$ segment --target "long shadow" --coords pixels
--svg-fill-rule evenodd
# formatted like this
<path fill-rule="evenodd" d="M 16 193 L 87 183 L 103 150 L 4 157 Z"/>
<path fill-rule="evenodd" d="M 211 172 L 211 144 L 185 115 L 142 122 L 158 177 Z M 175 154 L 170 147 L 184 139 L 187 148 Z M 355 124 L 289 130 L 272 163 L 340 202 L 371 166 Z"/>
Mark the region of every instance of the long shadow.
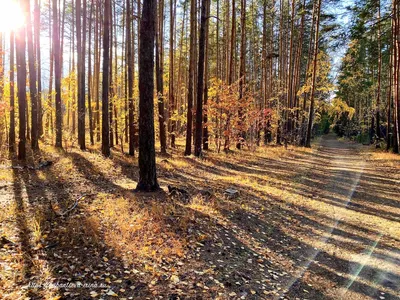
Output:
<path fill-rule="evenodd" d="M 16 283 L 21 285 L 25 285 L 29 284 L 29 281 L 34 273 L 34 266 L 32 261 L 33 253 L 33 248 L 30 241 L 31 231 L 28 226 L 27 217 L 26 205 L 24 202 L 23 192 L 24 180 L 22 179 L 22 175 L 23 171 L 13 168 L 13 188 L 15 205 L 16 223 L 17 228 L 18 232 L 19 242 L 21 248 L 22 256 L 22 261 L 23 267 L 21 276 Z M 38 296 L 36 292 L 32 290 L 28 290 L 27 296 L 33 298 Z M 17 160 L 12 160 L 12 166 L 14 167 L 19 165 Z"/>
<path fill-rule="evenodd" d="M 248 260 L 258 254 L 236 238 L 234 232 L 227 228 L 223 230 L 215 230 L 212 235 L 215 241 L 206 240 L 201 242 L 205 245 L 201 248 L 200 256 L 198 260 L 199 265 L 194 268 L 194 266 L 179 276 L 183 278 L 194 276 L 194 271 L 210 268 L 211 260 L 215 266 L 216 275 L 219 282 L 223 283 L 228 291 L 237 293 L 239 295 L 251 295 L 250 291 L 258 289 L 259 283 L 267 277 L 271 279 L 271 275 L 266 267 L 262 274 L 255 269 L 250 274 L 248 268 Z M 94 167 L 94 165 L 79 154 L 69 154 L 79 171 L 87 179 L 97 186 L 114 185 L 106 178 Z M 193 293 L 189 297 L 204 297 L 204 289 L 202 285 L 208 286 L 212 298 L 218 296 L 216 290 L 218 286 L 215 281 L 209 279 L 201 275 L 197 282 L 201 285 L 195 285 Z M 265 284 L 265 289 L 272 293 L 278 287 L 275 283 Z M 317 290 L 312 290 L 312 295 L 315 295 L 315 299 L 326 299 L 322 293 Z M 197 211 L 193 211 L 197 218 L 206 219 L 210 217 Z M 253 295 L 249 299 L 270 298 L 263 295 Z M 216 246 L 217 242 L 227 246 L 220 251 Z M 205 232 L 210 230 L 208 223 L 203 227 L 199 228 Z M 168 294 L 168 289 L 165 287 L 164 293 Z M 278 274 L 284 272 L 284 270 L 279 270 Z M 305 284 L 300 285 L 305 288 Z M 188 207 L 183 209 L 190 210 Z M 240 281 L 240 285 L 236 284 Z"/>
<path fill-rule="evenodd" d="M 391 278 L 390 280 L 385 283 L 389 289 L 391 283 L 399 281 L 399 276 L 393 273 L 378 269 L 366 266 L 367 267 L 363 267 L 363 272 L 358 275 L 362 277 L 366 277 L 366 279 L 370 279 L 370 275 L 364 275 L 367 274 L 373 274 L 373 276 L 384 273 Z M 332 233 L 331 239 L 336 235 L 341 235 L 347 238 L 353 239 L 357 242 L 363 241 L 364 246 L 371 245 L 374 241 L 353 234 L 349 234 L 340 229 L 335 229 Z M 250 234 L 253 236 L 254 232 L 258 232 L 260 228 L 260 224 L 250 226 L 242 224 L 246 224 L 246 215 L 243 211 L 237 215 L 241 217 L 236 220 L 238 221 L 237 225 L 243 227 L 248 231 L 255 231 Z M 367 286 L 359 282 L 355 282 L 352 286 L 352 289 L 358 293 L 362 293 L 362 291 L 367 291 L 365 295 L 370 295 L 370 291 L 375 289 Z M 329 232 L 332 228 L 310 219 L 308 223 L 313 223 L 314 227 L 317 223 L 319 227 Z M 373 253 L 373 255 L 379 258 L 387 260 L 397 260 L 396 257 L 380 254 Z M 288 238 L 283 234 L 274 239 L 274 246 L 277 241 L 287 240 Z M 351 262 L 341 259 L 337 259 L 339 265 L 350 265 Z M 280 217 L 285 215 L 292 219 L 294 213 L 287 211 L 280 214 Z M 326 261 L 330 262 L 337 257 L 326 257 Z M 278 252 L 285 253 L 288 249 L 280 248 Z M 225 216 L 228 217 L 233 213 L 230 211 L 225 212 Z M 353 268 L 359 268 L 361 267 L 358 263 L 353 264 Z M 258 197 L 248 191 L 247 194 L 254 198 Z M 341 247 L 346 246 L 338 241 L 338 243 Z M 305 216 L 301 216 L 302 221 L 304 221 Z M 265 229 L 267 232 L 269 227 L 264 227 Z M 237 188 L 240 188 L 240 185 L 236 185 Z M 323 219 L 324 216 L 317 216 Z M 337 272 L 344 272 L 341 269 Z M 312 250 L 310 246 L 306 246 L 311 250 Z M 298 259 L 298 257 L 293 257 L 293 259 Z M 283 222 L 281 218 L 279 222 Z M 262 198 L 257 200 L 262 201 Z M 303 244 L 301 248 L 305 247 Z M 278 209 L 282 209 L 280 206 Z M 330 220 L 334 222 L 334 219 Z M 289 224 L 292 222 L 286 222 Z M 270 218 L 269 214 L 268 218 Z"/>
<path fill-rule="evenodd" d="M 357 245 L 362 248 L 373 245 L 376 241 L 364 236 L 379 236 L 383 233 L 351 224 L 342 220 L 339 221 L 326 215 L 323 215 L 312 209 L 303 207 L 292 203 L 290 208 L 285 208 L 276 204 L 282 201 L 278 197 L 269 196 L 270 200 L 264 205 L 260 205 L 266 201 L 250 191 L 246 191 L 246 195 L 253 201 L 246 201 L 254 207 L 256 211 L 265 212 L 264 215 L 268 212 L 268 219 L 276 223 L 283 222 L 292 225 L 296 222 L 305 227 L 303 234 L 309 233 L 311 227 L 331 235 L 329 242 L 338 246 L 338 247 L 352 249 Z M 392 253 L 399 253 L 398 249 L 391 246 L 383 241 L 382 241 L 375 247 L 375 251 L 386 250 Z M 390 261 L 398 261 L 400 264 L 399 258 L 391 255 L 374 252 L 371 256 Z M 339 240 L 335 237 L 341 237 L 354 241 L 352 242 L 346 242 L 341 239 Z M 391 240 L 399 241 L 397 238 L 390 237 Z M 347 231 L 338 227 L 350 228 Z M 333 224 L 337 224 L 335 228 L 331 228 Z M 354 233 L 359 231 L 361 234 Z M 270 213 L 272 210 L 273 214 Z"/>
<path fill-rule="evenodd" d="M 279 226 L 274 226 L 271 231 L 271 224 L 261 220 L 254 215 L 242 210 L 238 209 L 234 215 L 229 211 L 225 211 L 224 215 L 238 227 L 250 233 L 251 236 L 259 239 L 262 238 L 267 240 L 269 248 L 276 253 L 283 253 L 289 257 L 294 263 L 300 260 L 307 263 L 307 260 L 318 261 L 318 265 L 321 264 L 327 267 L 322 276 L 334 283 L 337 275 L 330 270 L 335 270 L 335 272 L 345 274 L 349 277 L 353 276 L 353 270 L 361 270 L 358 277 L 382 286 L 393 291 L 396 294 L 386 293 L 386 297 L 390 299 L 397 299 L 399 294 L 398 285 L 400 282 L 400 276 L 391 272 L 369 266 L 363 266 L 358 263 L 345 260 L 322 251 L 317 251 L 310 245 L 284 232 Z M 347 288 L 357 293 L 370 297 L 378 296 L 377 291 L 374 287 L 361 282 L 356 279 L 352 285 Z M 308 271 L 313 273 L 315 263 L 308 266 Z M 387 276 L 380 282 L 376 282 L 376 279 L 381 277 L 381 273 Z M 265 233 L 254 234 L 256 228 Z M 297 288 L 294 295 L 298 295 L 299 290 Z M 339 281 L 340 285 L 343 285 L 344 281 Z M 291 289 L 296 288 L 292 284 Z M 310 253 L 312 257 L 307 257 Z"/>
<path fill-rule="evenodd" d="M 209 225 L 203 230 L 209 232 L 209 238 L 201 242 L 203 246 L 201 247 L 199 259 L 205 267 L 210 267 L 214 269 L 219 282 L 223 283 L 228 292 L 235 292 L 237 297 L 244 296 L 249 299 L 273 299 L 279 294 L 277 293 L 282 287 L 282 282 L 290 278 L 286 268 L 276 262 L 269 259 L 261 249 L 251 245 L 249 237 L 240 236 L 239 227 L 235 222 L 226 226 L 218 223 L 211 231 Z M 300 292 L 296 296 L 310 297 L 313 299 L 331 299 L 316 288 L 310 287 L 300 279 L 297 283 Z M 260 290 L 260 285 L 265 293 L 252 295 L 251 291 Z M 200 218 L 208 218 L 202 212 L 195 211 L 196 216 Z M 200 281 L 206 284 L 211 284 L 213 283 L 205 278 Z M 306 288 L 308 293 L 304 292 Z M 243 221 L 239 224 L 243 225 Z"/>
<path fill-rule="evenodd" d="M 57 216 L 52 208 L 52 204 L 60 206 L 61 210 L 66 208 L 76 199 L 73 189 L 67 189 L 59 173 L 50 168 L 42 171 L 44 178 L 40 179 L 35 170 L 14 170 L 14 195 L 18 210 L 17 223 L 19 230 L 21 247 L 24 254 L 24 280 L 38 281 L 33 283 L 47 284 L 50 282 L 43 282 L 42 274 L 33 267 L 34 256 L 45 258 L 48 269 L 52 271 L 53 284 L 60 285 L 56 292 L 63 299 L 90 299 L 89 291 L 95 291 L 100 294 L 111 289 L 117 292 L 121 289 L 126 289 L 126 296 L 138 298 L 144 298 L 151 295 L 146 284 L 136 275 L 123 273 L 127 266 L 115 253 L 114 249 L 103 243 L 105 239 L 101 232 L 97 230 L 98 226 L 78 207 L 68 215 L 64 217 Z M 27 212 L 24 202 L 24 197 L 22 193 L 23 187 L 26 187 L 27 201 L 35 215 L 40 215 L 40 229 L 43 235 L 42 239 L 43 247 L 33 247 L 30 241 L 30 230 L 27 224 Z M 40 299 L 46 292 L 44 286 L 29 289 L 28 294 L 31 299 Z M 105 281 L 110 269 L 115 273 L 111 275 L 124 279 L 119 283 Z M 79 283 L 92 285 L 90 289 L 70 285 Z M 90 175 L 91 168 L 85 171 L 86 176 Z M 100 180 L 99 187 L 107 180 Z M 110 259 L 106 262 L 103 260 L 106 256 Z"/>

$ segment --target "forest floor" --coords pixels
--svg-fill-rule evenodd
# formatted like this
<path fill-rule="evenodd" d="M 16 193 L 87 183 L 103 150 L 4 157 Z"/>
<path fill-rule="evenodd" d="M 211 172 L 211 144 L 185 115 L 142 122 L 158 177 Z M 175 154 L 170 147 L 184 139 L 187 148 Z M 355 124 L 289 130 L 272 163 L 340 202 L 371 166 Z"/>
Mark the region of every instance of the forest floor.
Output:
<path fill-rule="evenodd" d="M 113 150 L 111 159 L 104 159 L 96 148 L 83 152 L 71 147 L 64 152 L 42 144 L 41 151 L 30 155 L 27 166 L 38 166 L 40 162 L 53 161 L 51 165 L 40 168 L 26 168 L 13 158 L 3 158 L 0 170 L 0 298 L 7 299 L 297 299 L 400 299 L 400 157 L 327 135 L 318 140 L 312 149 L 290 147 L 261 147 L 255 152 L 244 150 L 227 154 L 208 151 L 203 159 L 183 156 L 183 144 L 167 156 L 157 156 L 159 182 L 164 191 L 150 194 L 133 193 L 138 175 L 137 159 L 123 155 L 117 150 Z M 188 203 L 167 193 L 167 184 L 184 189 L 191 195 Z M 227 188 L 239 190 L 239 197 L 227 200 L 223 194 Z M 212 199 L 203 199 L 198 191 L 206 189 L 212 193 Z"/>

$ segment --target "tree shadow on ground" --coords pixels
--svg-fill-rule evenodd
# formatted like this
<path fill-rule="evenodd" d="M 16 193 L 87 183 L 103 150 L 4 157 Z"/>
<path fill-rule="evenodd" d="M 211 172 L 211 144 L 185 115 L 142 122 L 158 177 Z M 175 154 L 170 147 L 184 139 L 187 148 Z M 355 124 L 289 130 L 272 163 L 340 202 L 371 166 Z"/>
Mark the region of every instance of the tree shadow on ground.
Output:
<path fill-rule="evenodd" d="M 110 290 L 117 292 L 121 289 L 128 291 L 130 296 L 139 297 L 149 294 L 147 284 L 143 283 L 143 278 L 133 273 L 126 274 L 130 269 L 124 263 L 106 243 L 98 224 L 93 221 L 79 206 L 69 214 L 65 216 L 58 216 L 52 208 L 58 206 L 63 210 L 76 200 L 73 187 L 69 189 L 65 187 L 65 183 L 59 174 L 49 168 L 40 172 L 40 178 L 35 170 L 20 170 L 14 169 L 14 196 L 18 210 L 17 226 L 20 233 L 20 242 L 23 253 L 25 269 L 23 276 L 23 284 L 34 284 L 38 285 L 27 289 L 27 295 L 33 299 L 45 298 L 50 291 L 44 286 L 51 283 L 59 286 L 52 291 L 65 299 L 90 299 L 89 292 L 94 291 L 100 294 Z M 27 218 L 36 219 L 39 232 L 35 233 L 41 235 L 41 239 L 34 242 L 32 228 L 27 225 Z M 114 277 L 122 280 L 121 282 L 105 281 L 107 277 Z M 73 285 L 79 283 L 92 285 L 90 289 Z M 38 258 L 44 263 L 40 265 L 33 265 Z M 22 190 L 26 191 L 26 197 L 22 194 Z M 20 162 L 12 161 L 16 165 Z M 50 273 L 44 278 L 46 272 Z M 108 258 L 106 262 L 104 257 Z"/>

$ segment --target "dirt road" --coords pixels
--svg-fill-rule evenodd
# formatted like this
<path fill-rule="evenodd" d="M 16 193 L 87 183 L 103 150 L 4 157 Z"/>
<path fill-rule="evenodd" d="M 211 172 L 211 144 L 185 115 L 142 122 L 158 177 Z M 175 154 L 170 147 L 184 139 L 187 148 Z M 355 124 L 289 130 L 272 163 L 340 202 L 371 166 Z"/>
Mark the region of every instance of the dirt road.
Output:
<path fill-rule="evenodd" d="M 298 269 L 297 274 L 288 285 L 285 290 L 295 293 L 293 286 L 300 280 L 305 279 L 316 282 L 313 286 L 319 289 L 325 287 L 323 298 L 327 297 L 335 299 L 399 299 L 400 293 L 400 251 L 399 247 L 400 213 L 400 194 L 398 176 L 391 174 L 389 170 L 375 164 L 361 151 L 362 145 L 338 140 L 334 135 L 328 135 L 322 138 L 319 148 L 308 165 L 307 175 L 302 180 L 303 184 L 311 190 L 311 199 L 307 199 L 309 205 L 316 208 L 313 212 L 309 212 L 310 218 L 317 217 L 315 224 L 310 220 L 299 225 L 302 227 L 313 226 L 317 227 L 320 234 L 311 239 L 310 244 L 316 248 L 307 247 L 303 254 L 307 258 Z"/>

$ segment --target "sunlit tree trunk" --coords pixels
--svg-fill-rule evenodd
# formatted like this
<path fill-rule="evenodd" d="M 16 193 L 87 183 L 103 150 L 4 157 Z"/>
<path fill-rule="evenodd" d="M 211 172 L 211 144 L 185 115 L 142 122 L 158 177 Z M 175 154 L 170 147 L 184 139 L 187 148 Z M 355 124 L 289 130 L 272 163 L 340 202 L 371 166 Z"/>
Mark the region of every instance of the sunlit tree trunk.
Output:
<path fill-rule="evenodd" d="M 158 13 L 156 31 L 155 33 L 156 35 L 155 41 L 156 45 L 156 84 L 158 103 L 158 112 L 159 130 L 161 150 L 161 153 L 166 154 L 166 129 L 164 117 L 165 117 L 164 106 L 164 85 L 163 78 L 164 74 L 163 70 L 164 58 L 163 52 L 164 48 L 163 47 L 164 7 L 164 1 L 159 1 L 158 8 Z M 170 72 L 170 80 L 171 82 L 171 69 Z M 170 59 L 170 64 L 172 63 Z M 173 78 L 173 72 L 172 75 Z"/>
<path fill-rule="evenodd" d="M 126 3 L 127 10 L 126 21 L 126 40 L 127 58 L 127 62 L 128 68 L 127 66 L 128 100 L 128 106 L 129 104 L 128 113 L 128 118 L 129 146 L 129 155 L 134 156 L 134 140 L 135 136 L 134 123 L 134 110 L 133 87 L 134 82 L 133 73 L 133 68 L 132 43 L 132 35 L 131 30 L 132 26 L 131 15 L 131 1 L 127 0 Z"/>
<path fill-rule="evenodd" d="M 31 20 L 30 1 L 26 1 L 25 4 L 25 9 L 27 20 L 26 29 L 27 27 L 27 39 L 29 75 L 29 85 L 31 105 L 31 145 L 32 149 L 39 149 L 38 138 L 38 109 L 37 105 L 38 103 L 37 84 L 36 86 L 37 81 L 35 65 L 36 63 L 34 50 L 33 39 L 32 24 Z"/>
<path fill-rule="evenodd" d="M 15 120 L 15 93 L 14 80 L 15 74 L 14 70 L 15 66 L 14 67 L 15 59 L 15 36 L 14 31 L 11 31 L 10 34 L 10 126 L 9 131 L 10 129 L 9 136 L 9 151 L 13 153 L 14 152 L 15 152 Z"/>
<path fill-rule="evenodd" d="M 56 141 L 55 146 L 61 149 L 62 145 L 62 118 L 61 95 L 61 66 L 60 45 L 58 16 L 57 0 L 53 0 L 53 56 L 54 62 L 55 82 L 56 102 L 55 100 L 56 108 Z"/>
<path fill-rule="evenodd" d="M 18 94 L 19 116 L 19 132 L 18 155 L 18 159 L 23 160 L 26 158 L 26 56 L 25 54 L 26 50 L 25 29 L 22 25 L 16 32 L 16 48 L 17 76 Z"/>
<path fill-rule="evenodd" d="M 40 138 L 43 134 L 43 118 L 42 95 L 42 80 L 41 75 L 42 77 L 41 54 L 40 29 L 41 22 L 40 17 L 40 11 L 39 0 L 35 0 L 34 9 L 34 32 L 35 46 L 37 66 L 36 65 L 37 71 L 37 94 L 38 94 L 37 98 L 38 120 L 38 137 Z"/>
<path fill-rule="evenodd" d="M 315 89 L 317 70 L 318 46 L 319 48 L 319 33 L 320 17 L 321 5 L 322 0 L 317 0 L 316 8 L 315 35 L 314 42 L 313 65 L 312 81 L 310 99 L 310 105 L 308 122 L 307 127 L 306 147 L 311 147 L 311 137 L 312 133 L 313 119 L 315 100 Z"/>

